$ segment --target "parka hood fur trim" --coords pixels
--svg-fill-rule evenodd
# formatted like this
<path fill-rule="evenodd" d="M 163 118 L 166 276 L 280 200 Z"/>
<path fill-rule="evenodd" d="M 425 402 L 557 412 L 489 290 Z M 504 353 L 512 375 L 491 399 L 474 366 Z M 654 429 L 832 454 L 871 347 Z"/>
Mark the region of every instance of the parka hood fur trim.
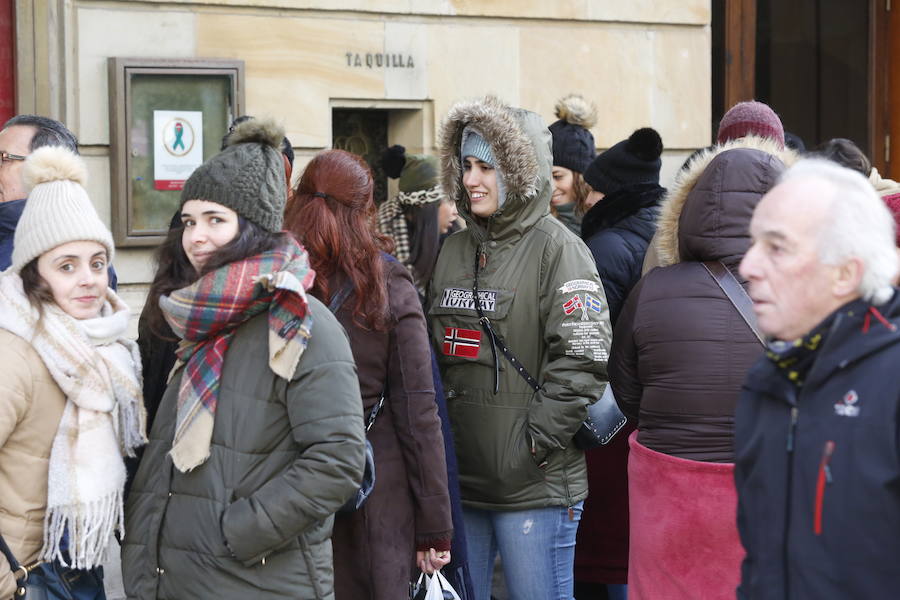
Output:
<path fill-rule="evenodd" d="M 659 259 L 659 266 L 669 266 L 681 262 L 678 237 L 679 220 L 685 203 L 698 180 L 712 160 L 720 154 L 729 150 L 740 148 L 756 149 L 777 157 L 789 168 L 800 157 L 795 151 L 787 147 L 781 148 L 775 140 L 756 136 L 747 136 L 716 145 L 697 155 L 690 163 L 687 169 L 679 173 L 672 187 L 661 203 L 655 244 Z"/>
<path fill-rule="evenodd" d="M 455 105 L 447 115 L 441 127 L 440 147 L 441 159 L 441 177 L 443 187 L 456 203 L 460 213 L 466 216 L 467 220 L 471 218 L 466 193 L 462 185 L 462 167 L 460 155 L 460 147 L 463 130 L 468 125 L 478 131 L 490 145 L 506 188 L 507 198 L 501 210 L 508 212 L 535 196 L 541 187 L 542 176 L 534 140 L 526 133 L 522 120 L 524 111 L 510 107 L 496 97 L 488 96 L 483 99 L 461 102 Z"/>

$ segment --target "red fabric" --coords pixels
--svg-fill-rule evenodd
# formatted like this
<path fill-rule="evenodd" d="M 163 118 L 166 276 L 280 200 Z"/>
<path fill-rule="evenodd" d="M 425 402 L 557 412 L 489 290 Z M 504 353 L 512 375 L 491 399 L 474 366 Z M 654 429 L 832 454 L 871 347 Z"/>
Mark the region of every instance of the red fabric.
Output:
<path fill-rule="evenodd" d="M 629 521 L 627 465 L 628 461 L 628 438 L 634 427 L 630 424 L 625 426 L 608 445 L 586 451 L 589 496 L 585 501 L 577 536 L 575 560 L 575 578 L 576 582 L 622 584 L 627 583 Z"/>
<path fill-rule="evenodd" d="M 629 436 L 630 450 L 628 468 L 630 507 L 629 600 L 715 600 L 734 597 L 740 578 L 740 566 L 745 554 L 740 542 L 736 522 L 737 497 L 733 477 L 733 463 L 711 463 L 682 459 L 653 451 L 638 443 L 636 433 Z"/>

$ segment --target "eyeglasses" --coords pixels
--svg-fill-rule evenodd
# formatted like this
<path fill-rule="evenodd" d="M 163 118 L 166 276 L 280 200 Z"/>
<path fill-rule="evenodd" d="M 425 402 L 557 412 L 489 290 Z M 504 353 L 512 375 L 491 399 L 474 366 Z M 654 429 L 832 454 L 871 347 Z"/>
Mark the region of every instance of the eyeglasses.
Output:
<path fill-rule="evenodd" d="M 24 161 L 28 157 L 19 155 L 11 154 L 5 151 L 0 151 L 0 164 L 4 164 L 9 162 L 18 161 Z"/>

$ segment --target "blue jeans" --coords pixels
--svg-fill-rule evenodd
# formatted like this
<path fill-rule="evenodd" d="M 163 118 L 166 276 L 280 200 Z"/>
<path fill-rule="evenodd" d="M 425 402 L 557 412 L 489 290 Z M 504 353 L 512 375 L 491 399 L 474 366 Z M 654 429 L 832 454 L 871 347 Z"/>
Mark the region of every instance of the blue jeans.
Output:
<path fill-rule="evenodd" d="M 26 596 L 28 600 L 106 600 L 103 579 L 103 570 L 101 566 L 88 570 L 74 569 L 65 567 L 55 561 L 50 563 L 43 563 L 29 574 L 26 584 L 27 592 Z"/>
<path fill-rule="evenodd" d="M 553 507 L 509 512 L 481 510 L 464 507 L 463 513 L 466 530 L 469 564 L 476 600 L 490 600 L 494 561 L 499 550 L 507 587 L 513 600 L 572 600 L 574 583 L 573 572 L 576 535 L 584 502 L 579 502 L 570 509 L 565 507 Z"/>

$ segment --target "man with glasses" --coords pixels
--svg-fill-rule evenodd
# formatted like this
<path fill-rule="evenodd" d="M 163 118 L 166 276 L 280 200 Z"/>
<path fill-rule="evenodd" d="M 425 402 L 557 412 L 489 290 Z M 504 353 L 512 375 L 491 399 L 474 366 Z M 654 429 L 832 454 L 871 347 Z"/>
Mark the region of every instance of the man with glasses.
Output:
<path fill-rule="evenodd" d="M 0 130 L 0 271 L 6 270 L 10 265 L 15 230 L 24 208 L 28 192 L 23 176 L 24 159 L 38 148 L 45 146 L 62 146 L 78 154 L 78 143 L 75 135 L 60 122 L 53 119 L 35 115 L 17 115 L 6 122 Z M 110 265 L 110 287 L 116 288 L 117 279 L 114 271 Z"/>

